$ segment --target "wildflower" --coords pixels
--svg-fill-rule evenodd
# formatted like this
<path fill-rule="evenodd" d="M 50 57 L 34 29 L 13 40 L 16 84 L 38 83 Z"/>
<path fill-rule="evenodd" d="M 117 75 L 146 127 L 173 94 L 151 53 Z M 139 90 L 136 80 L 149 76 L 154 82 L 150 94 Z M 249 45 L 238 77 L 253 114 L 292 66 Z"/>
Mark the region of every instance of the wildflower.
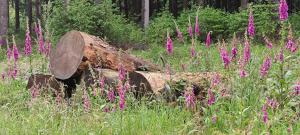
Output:
<path fill-rule="evenodd" d="M 214 94 L 210 88 L 208 91 L 208 104 L 209 106 L 215 103 L 215 98 Z"/>
<path fill-rule="evenodd" d="M 184 95 L 185 99 L 186 107 L 189 108 L 194 109 L 196 106 L 196 99 L 194 94 L 193 91 L 190 91 L 186 90 Z"/>
<path fill-rule="evenodd" d="M 97 88 L 92 87 L 93 91 L 93 96 L 96 97 L 97 95 Z"/>
<path fill-rule="evenodd" d="M 39 90 L 37 86 L 35 84 L 34 86 L 30 88 L 31 96 L 32 100 L 36 99 L 37 98 L 39 94 Z"/>
<path fill-rule="evenodd" d="M 292 133 L 292 129 L 293 128 L 289 127 L 288 126 L 287 131 L 290 135 Z"/>
<path fill-rule="evenodd" d="M 207 48 L 210 47 L 211 43 L 211 32 L 212 31 L 208 32 L 206 39 L 206 46 Z"/>
<path fill-rule="evenodd" d="M 123 87 L 122 87 L 118 90 L 119 98 L 120 98 L 119 101 L 119 107 L 122 112 L 125 108 L 125 91 Z"/>
<path fill-rule="evenodd" d="M 103 113 L 104 112 L 108 113 L 110 110 L 109 106 L 105 106 L 103 109 Z"/>
<path fill-rule="evenodd" d="M 268 38 L 264 37 L 265 42 L 267 47 L 270 49 L 274 48 L 273 47 L 272 41 L 271 43 Z"/>
<path fill-rule="evenodd" d="M 271 67 L 272 61 L 270 57 L 268 56 L 264 61 L 262 65 L 261 64 L 260 73 L 261 77 L 265 77 L 265 76 L 268 72 Z"/>
<path fill-rule="evenodd" d="M 267 105 L 273 109 L 276 109 L 277 108 L 279 104 L 276 100 L 277 99 L 271 99 L 267 98 Z"/>
<path fill-rule="evenodd" d="M 115 95 L 113 89 L 110 89 L 107 94 L 109 100 L 112 104 L 115 100 Z"/>
<path fill-rule="evenodd" d="M 233 47 L 231 51 L 231 55 L 232 55 L 231 59 L 234 60 L 236 59 L 238 51 L 236 47 Z"/>
<path fill-rule="evenodd" d="M 195 34 L 199 36 L 200 34 L 199 27 L 199 23 L 198 12 L 195 20 Z"/>
<path fill-rule="evenodd" d="M 9 47 L 8 45 L 7 50 L 7 59 L 10 60 L 12 56 L 12 51 Z"/>
<path fill-rule="evenodd" d="M 279 19 L 282 21 L 284 21 L 288 19 L 288 6 L 286 0 L 280 0 L 279 9 Z"/>
<path fill-rule="evenodd" d="M 196 52 L 194 46 L 192 46 L 191 49 L 191 57 L 195 57 L 196 56 Z"/>
<path fill-rule="evenodd" d="M 217 120 L 217 115 L 214 114 L 212 117 L 212 123 L 215 124 Z"/>
<path fill-rule="evenodd" d="M 243 78 L 247 76 L 247 72 L 245 70 L 245 65 L 243 61 L 242 60 L 242 59 L 239 60 L 239 64 L 240 72 L 239 70 L 240 74 L 240 77 Z"/>
<path fill-rule="evenodd" d="M 19 52 L 17 47 L 14 43 L 13 48 L 14 59 L 16 62 L 19 58 Z"/>
<path fill-rule="evenodd" d="M 224 68 L 228 68 L 229 65 L 231 61 L 230 62 L 230 58 L 227 51 L 225 47 L 221 47 L 220 51 L 220 55 L 222 59 L 224 64 Z"/>
<path fill-rule="evenodd" d="M 296 96 L 300 95 L 300 82 L 298 82 L 294 87 L 294 93 Z"/>
<path fill-rule="evenodd" d="M 48 58 L 50 55 L 51 51 L 51 47 L 52 45 L 50 41 L 47 41 L 46 44 L 47 45 L 44 51 L 45 54 Z"/>
<path fill-rule="evenodd" d="M 45 50 L 44 43 L 43 35 L 41 25 L 39 20 L 37 25 L 36 23 L 35 26 L 35 30 L 38 40 L 39 47 L 38 50 L 41 54 L 44 53 Z"/>
<path fill-rule="evenodd" d="M 275 56 L 275 60 L 281 62 L 282 64 L 284 60 L 284 56 L 283 49 L 281 48 L 279 53 L 276 55 Z"/>
<path fill-rule="evenodd" d="M 102 95 L 105 87 L 105 78 L 103 76 L 100 80 L 99 84 L 100 86 L 100 95 Z"/>
<path fill-rule="evenodd" d="M 180 42 L 184 42 L 183 35 L 183 34 L 180 30 L 176 22 L 174 21 L 176 28 L 177 35 L 178 39 Z"/>
<path fill-rule="evenodd" d="M 193 30 L 190 20 L 190 16 L 189 18 L 189 22 L 188 31 L 190 38 L 193 38 L 193 31 L 192 28 Z"/>
<path fill-rule="evenodd" d="M 291 25 L 289 25 L 289 29 L 288 38 L 286 45 L 286 49 L 287 49 L 291 52 L 293 53 L 297 51 L 298 47 L 295 43 L 293 39 L 293 34 L 292 30 Z"/>
<path fill-rule="evenodd" d="M 248 35 L 253 38 L 255 34 L 255 30 L 254 21 L 253 12 L 251 8 L 250 9 L 248 23 Z"/>
<path fill-rule="evenodd" d="M 251 56 L 250 44 L 248 40 L 246 38 L 244 45 L 244 63 L 246 63 L 250 62 Z"/>
<path fill-rule="evenodd" d="M 5 73 L 2 73 L 1 76 L 2 80 L 5 80 Z"/>
<path fill-rule="evenodd" d="M 61 104 L 62 102 L 62 96 L 61 92 L 59 92 L 55 91 L 56 95 L 56 96 L 55 100 L 57 104 Z"/>
<path fill-rule="evenodd" d="M 119 72 L 119 81 L 124 81 L 126 76 L 126 72 L 124 67 L 123 64 L 120 63 L 119 66 L 119 70 L 118 68 Z"/>
<path fill-rule="evenodd" d="M 27 28 L 25 38 L 25 46 L 24 53 L 25 51 L 25 56 L 27 56 L 31 55 L 32 51 L 31 42 L 30 31 L 27 25 Z"/>
<path fill-rule="evenodd" d="M 173 52 L 173 43 L 171 38 L 168 32 L 167 37 L 166 49 L 168 54 L 171 55 Z"/>
<path fill-rule="evenodd" d="M 82 96 L 83 100 L 83 104 L 84 102 L 83 108 L 84 106 L 84 111 L 87 112 L 90 110 L 91 105 L 90 98 L 89 100 L 88 94 L 86 90 L 84 90 L 83 97 Z"/>
<path fill-rule="evenodd" d="M 264 104 L 262 108 L 263 116 L 263 120 L 266 125 L 268 123 L 268 119 L 267 106 L 265 105 Z"/>
<path fill-rule="evenodd" d="M 211 87 L 213 88 L 217 86 L 221 81 L 220 75 L 219 74 L 215 74 L 215 76 L 214 74 L 211 82 Z"/>

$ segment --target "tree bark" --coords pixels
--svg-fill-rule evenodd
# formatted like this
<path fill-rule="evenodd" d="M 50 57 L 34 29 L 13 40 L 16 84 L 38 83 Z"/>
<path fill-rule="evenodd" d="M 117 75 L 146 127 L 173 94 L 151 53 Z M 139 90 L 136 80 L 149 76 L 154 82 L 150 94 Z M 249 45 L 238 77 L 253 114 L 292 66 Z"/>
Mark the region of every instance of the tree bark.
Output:
<path fill-rule="evenodd" d="M 32 0 L 27 0 L 26 7 L 26 14 L 28 19 L 29 29 L 31 32 L 32 30 L 32 22 L 33 24 L 32 15 Z"/>
<path fill-rule="evenodd" d="M 36 19 L 36 23 L 37 21 L 38 20 L 42 21 L 41 14 L 41 1 L 39 0 L 35 0 L 35 5 Z"/>
<path fill-rule="evenodd" d="M 15 0 L 15 32 L 18 33 L 20 32 L 20 19 L 19 12 L 20 6 L 19 8 L 20 0 Z"/>
<path fill-rule="evenodd" d="M 146 28 L 149 24 L 149 8 L 150 8 L 149 4 L 149 0 L 142 0 L 142 21 L 143 19 L 142 23 L 143 21 L 143 27 Z"/>
<path fill-rule="evenodd" d="M 9 1 L 7 0 L 1 0 L 0 3 L 0 45 L 6 45 L 6 38 L 8 34 L 9 20 Z"/>
<path fill-rule="evenodd" d="M 246 9 L 248 4 L 248 0 L 241 0 L 240 10 Z"/>
<path fill-rule="evenodd" d="M 89 68 L 90 65 L 93 68 L 106 68 L 114 70 L 118 70 L 120 62 L 123 65 L 126 71 L 144 70 L 147 71 L 160 71 L 161 69 L 159 66 L 155 65 L 150 62 L 139 59 L 134 56 L 127 53 L 123 51 L 119 51 L 111 46 L 107 43 L 99 38 L 82 32 L 76 31 L 70 31 L 63 36 L 59 41 L 56 49 L 52 53 L 50 57 L 50 69 L 52 73 L 56 78 L 63 79 L 67 79 L 71 77 L 76 71 L 81 71 Z"/>

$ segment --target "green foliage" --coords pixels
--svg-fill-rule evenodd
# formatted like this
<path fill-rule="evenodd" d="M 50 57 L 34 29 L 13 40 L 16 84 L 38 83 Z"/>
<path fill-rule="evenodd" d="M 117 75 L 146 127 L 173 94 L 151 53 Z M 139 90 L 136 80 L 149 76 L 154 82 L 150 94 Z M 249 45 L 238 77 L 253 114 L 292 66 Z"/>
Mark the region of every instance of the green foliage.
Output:
<path fill-rule="evenodd" d="M 89 0 L 74 0 L 69 3 L 68 8 L 64 7 L 63 3 L 59 1 L 53 4 L 53 11 L 48 21 L 49 29 L 53 34 L 54 41 L 56 41 L 66 32 L 72 30 L 77 30 L 86 32 L 90 34 L 109 38 L 107 39 L 111 41 L 119 44 L 131 42 L 141 42 L 143 39 L 141 29 L 137 26 L 131 22 L 127 20 L 121 15 L 116 14 L 117 10 L 112 3 L 111 0 L 105 0 L 98 6 L 94 4 L 89 2 Z"/>
<path fill-rule="evenodd" d="M 173 20 L 174 18 L 171 13 L 166 10 L 164 10 L 164 11 L 160 13 L 155 17 L 153 19 L 146 30 L 147 39 L 146 37 L 147 42 L 151 43 L 162 44 L 165 39 L 168 30 L 171 34 L 175 32 L 175 28 Z"/>
<path fill-rule="evenodd" d="M 294 33 L 296 36 L 300 36 L 300 22 L 299 24 L 300 20 L 300 12 L 292 14 L 289 18 L 290 23 L 292 24 L 292 28 L 294 29 Z"/>

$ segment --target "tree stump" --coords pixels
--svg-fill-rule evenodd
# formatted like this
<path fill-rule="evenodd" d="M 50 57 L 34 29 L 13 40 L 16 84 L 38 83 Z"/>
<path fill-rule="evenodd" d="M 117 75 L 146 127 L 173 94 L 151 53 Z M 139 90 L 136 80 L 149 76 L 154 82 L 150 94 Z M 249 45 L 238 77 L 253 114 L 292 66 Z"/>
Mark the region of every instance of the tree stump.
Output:
<path fill-rule="evenodd" d="M 160 67 L 152 63 L 138 58 L 123 51 L 119 51 L 115 48 L 111 46 L 106 42 L 95 36 L 90 35 L 83 32 L 75 31 L 74 30 L 69 32 L 62 36 L 57 45 L 56 49 L 51 53 L 50 58 L 50 70 L 53 75 L 57 78 L 62 80 L 70 78 L 76 71 L 86 69 L 90 66 L 93 68 L 105 68 L 114 70 L 118 70 L 119 64 L 122 63 L 126 71 L 160 71 L 161 69 Z"/>

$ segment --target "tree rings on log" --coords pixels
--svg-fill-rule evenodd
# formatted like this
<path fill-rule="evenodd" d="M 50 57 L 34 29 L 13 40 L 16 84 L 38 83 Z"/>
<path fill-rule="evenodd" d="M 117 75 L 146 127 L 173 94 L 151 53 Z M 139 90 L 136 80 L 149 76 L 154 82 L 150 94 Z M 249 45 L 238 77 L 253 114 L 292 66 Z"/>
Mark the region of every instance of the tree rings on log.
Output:
<path fill-rule="evenodd" d="M 95 36 L 89 35 L 83 32 L 75 31 L 70 31 L 63 36 L 59 41 L 55 50 L 51 52 L 50 61 L 50 69 L 52 73 L 56 78 L 64 80 L 70 78 L 76 71 L 80 70 L 84 70 L 89 68 L 90 65 L 93 68 L 105 68 L 114 70 L 118 70 L 120 62 L 123 65 L 126 71 L 134 71 L 138 70 L 153 71 L 160 71 L 160 67 L 152 63 L 138 58 L 123 51 L 119 51 L 115 48 L 111 46 L 106 42 Z"/>

